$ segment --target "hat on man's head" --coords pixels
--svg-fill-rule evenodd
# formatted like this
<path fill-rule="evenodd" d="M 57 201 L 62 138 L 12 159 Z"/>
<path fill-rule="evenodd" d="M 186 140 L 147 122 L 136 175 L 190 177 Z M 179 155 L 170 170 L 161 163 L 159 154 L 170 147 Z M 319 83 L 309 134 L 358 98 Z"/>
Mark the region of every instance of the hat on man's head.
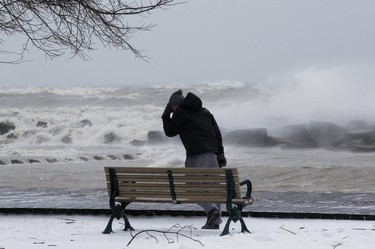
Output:
<path fill-rule="evenodd" d="M 179 89 L 179 90 L 173 93 L 170 98 L 168 103 L 170 104 L 168 105 L 174 106 L 178 106 L 183 102 L 184 98 L 183 94 L 181 89 Z"/>

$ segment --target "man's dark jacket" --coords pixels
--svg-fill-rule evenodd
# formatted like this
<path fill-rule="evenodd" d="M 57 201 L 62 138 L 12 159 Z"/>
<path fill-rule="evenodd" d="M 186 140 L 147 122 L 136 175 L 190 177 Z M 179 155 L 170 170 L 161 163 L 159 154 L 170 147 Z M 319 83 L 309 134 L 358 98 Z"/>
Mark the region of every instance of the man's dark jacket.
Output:
<path fill-rule="evenodd" d="M 169 114 L 162 116 L 164 132 L 169 137 L 180 135 L 181 140 L 186 150 L 187 157 L 188 156 L 210 152 L 218 154 L 223 154 L 222 137 L 218 126 L 212 114 L 207 109 L 203 108 L 201 99 L 192 93 L 188 93 L 184 100 L 173 114 L 171 119 Z"/>

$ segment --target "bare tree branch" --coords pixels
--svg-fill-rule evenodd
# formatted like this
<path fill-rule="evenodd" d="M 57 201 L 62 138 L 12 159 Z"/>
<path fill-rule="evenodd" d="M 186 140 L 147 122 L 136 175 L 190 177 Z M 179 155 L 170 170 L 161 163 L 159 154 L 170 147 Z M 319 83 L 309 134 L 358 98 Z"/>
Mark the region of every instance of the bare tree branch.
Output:
<path fill-rule="evenodd" d="M 200 241 L 192 238 L 192 231 L 197 229 L 191 226 L 183 226 L 183 227 L 178 224 L 177 224 L 166 230 L 167 231 L 151 230 L 143 230 L 133 235 L 131 231 L 130 232 L 130 233 L 132 237 L 130 241 L 128 242 L 127 246 L 128 246 L 132 243 L 135 238 L 143 233 L 145 233 L 151 237 L 155 239 L 156 243 L 160 243 L 157 237 L 152 234 L 152 233 L 156 233 L 163 234 L 165 238 L 169 244 L 174 243 L 174 239 L 168 235 L 175 235 L 178 242 L 178 240 L 179 236 L 190 239 L 191 240 L 198 243 L 202 246 L 204 246 Z M 187 235 L 182 232 L 186 229 L 189 229 L 191 235 Z M 174 229 L 178 229 L 175 232 Z"/>
<path fill-rule="evenodd" d="M 97 40 L 105 46 L 117 48 L 124 50 L 129 50 L 138 58 L 144 59 L 142 52 L 133 46 L 129 41 L 132 36 L 138 31 L 148 31 L 154 26 L 150 24 L 130 25 L 127 17 L 138 15 L 148 14 L 155 9 L 162 9 L 172 5 L 173 0 L 147 0 L 149 1 L 136 0 L 129 2 L 122 0 L 0 0 L 0 34 L 10 37 L 16 34 L 21 34 L 25 36 L 26 41 L 20 54 L 20 59 L 15 61 L 23 61 L 23 53 L 33 46 L 42 51 L 51 59 L 62 55 L 69 51 L 75 56 L 79 56 L 84 59 L 88 57 L 87 53 L 95 49 L 97 45 L 93 42 Z M 0 53 L 6 53 L 7 51 L 0 51 Z"/>

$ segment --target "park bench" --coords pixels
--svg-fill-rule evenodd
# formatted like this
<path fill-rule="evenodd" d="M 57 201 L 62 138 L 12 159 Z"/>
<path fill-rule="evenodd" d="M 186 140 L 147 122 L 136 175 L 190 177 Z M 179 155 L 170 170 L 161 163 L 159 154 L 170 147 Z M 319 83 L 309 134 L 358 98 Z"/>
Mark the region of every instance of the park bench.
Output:
<path fill-rule="evenodd" d="M 119 220 L 123 217 L 125 224 L 124 230 L 133 229 L 125 213 L 126 207 L 131 203 L 139 202 L 142 203 L 169 203 L 178 204 L 203 203 L 226 204 L 227 211 L 229 218 L 221 235 L 228 235 L 229 231 L 230 223 L 240 221 L 241 225 L 241 232 L 249 232 L 241 215 L 243 208 L 253 202 L 251 195 L 252 185 L 250 180 L 240 181 L 239 178 L 238 169 L 234 168 L 171 168 L 149 167 L 104 167 L 109 195 L 109 205 L 113 213 L 103 233 L 108 234 L 112 232 L 112 223 L 115 218 Z M 240 187 L 246 185 L 246 191 L 242 197 Z"/>

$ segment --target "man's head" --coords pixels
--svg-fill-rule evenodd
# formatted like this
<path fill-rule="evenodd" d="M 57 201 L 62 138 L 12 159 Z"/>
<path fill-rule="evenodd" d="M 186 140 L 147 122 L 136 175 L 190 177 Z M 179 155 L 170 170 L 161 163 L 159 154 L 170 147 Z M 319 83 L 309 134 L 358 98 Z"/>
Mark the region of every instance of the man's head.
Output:
<path fill-rule="evenodd" d="M 179 105 L 183 102 L 184 98 L 183 94 L 181 89 L 179 89 L 179 90 L 173 93 L 170 98 L 168 104 L 172 107 L 173 111 L 175 111 Z"/>

